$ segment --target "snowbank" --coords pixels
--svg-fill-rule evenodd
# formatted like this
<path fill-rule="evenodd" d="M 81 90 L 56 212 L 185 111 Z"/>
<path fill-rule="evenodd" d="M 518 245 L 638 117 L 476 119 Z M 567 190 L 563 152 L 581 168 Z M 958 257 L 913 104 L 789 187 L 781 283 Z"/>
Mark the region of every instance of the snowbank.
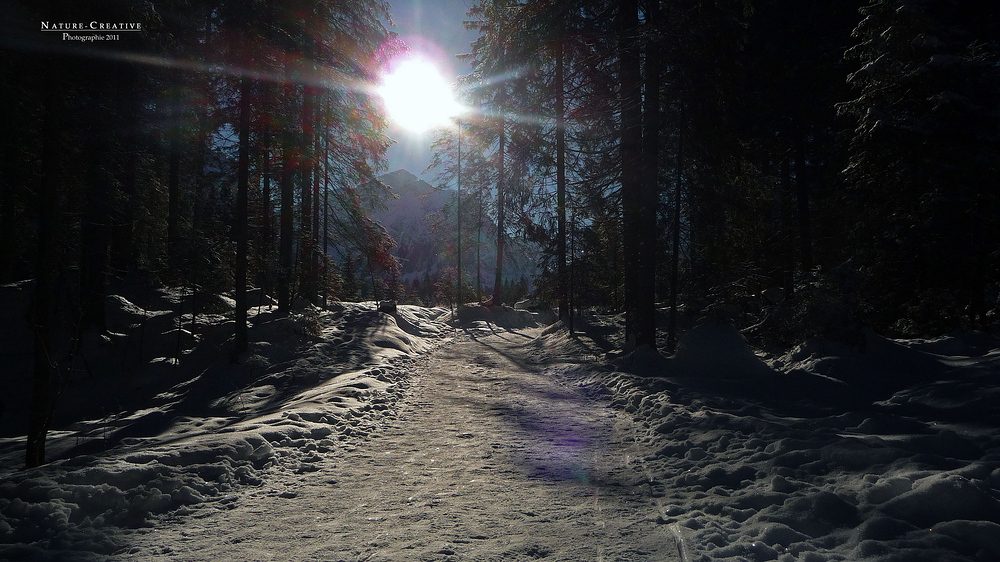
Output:
<path fill-rule="evenodd" d="M 703 381 L 722 379 L 726 380 L 769 377 L 775 374 L 750 348 L 740 332 L 730 325 L 718 324 L 707 324 L 688 331 L 680 339 L 673 357 L 665 357 L 647 346 L 641 346 L 634 351 L 615 360 L 614 364 L 624 370 L 640 376 L 695 378 Z"/>
<path fill-rule="evenodd" d="M 472 330 L 493 331 L 491 325 L 508 330 L 516 330 L 547 325 L 557 320 L 556 315 L 550 310 L 536 310 L 516 309 L 505 305 L 497 306 L 485 306 L 477 304 L 466 305 L 462 304 L 457 308 L 457 325 L 466 329 Z"/>
<path fill-rule="evenodd" d="M 731 378 L 762 376 L 772 373 L 766 364 L 755 355 L 740 332 L 730 325 L 716 324 L 710 324 L 697 327 L 685 333 L 680 339 L 673 359 L 677 375 L 700 377 Z"/>
<path fill-rule="evenodd" d="M 768 365 L 752 353 L 735 330 L 714 325 L 687 332 L 672 359 L 646 348 L 616 360 L 615 371 L 597 363 L 565 371 L 575 382 L 610 395 L 611 405 L 632 413 L 641 428 L 635 439 L 655 452 L 642 460 L 649 492 L 658 507 L 654 517 L 682 540 L 687 558 L 696 561 L 779 561 L 986 562 L 1000 559 L 1000 353 L 994 340 L 980 336 L 894 342 L 868 333 L 866 350 L 816 340 L 808 342 Z M 551 350 L 556 359 L 586 348 L 598 356 L 602 347 L 584 333 L 570 339 L 565 330 L 551 329 L 538 338 L 537 349 L 575 347 L 575 351 Z"/>
<path fill-rule="evenodd" d="M 408 386 L 406 362 L 446 340 L 452 330 L 445 322 L 448 310 L 400 306 L 395 315 L 382 314 L 366 304 L 336 304 L 330 312 L 311 308 L 289 318 L 277 317 L 270 306 L 251 309 L 250 349 L 236 365 L 229 364 L 226 351 L 234 326 L 225 315 L 178 316 L 169 305 L 179 295 L 166 291 L 156 308 L 147 310 L 119 296 L 108 297 L 109 335 L 83 351 L 92 360 L 93 376 L 74 379 L 60 405 L 60 419 L 49 438 L 49 465 L 17 472 L 23 461 L 24 435 L 0 439 L 0 560 L 103 560 L 122 549 L 121 529 L 153 525 L 157 518 L 229 509 L 241 488 L 278 480 L 277 473 L 310 473 L 322 456 L 379 430 L 381 421 Z M 119 404 L 114 412 L 101 411 L 108 404 Z M 226 301 L 215 299 L 217 309 Z"/>
<path fill-rule="evenodd" d="M 795 347 L 775 362 L 775 367 L 790 373 L 815 373 L 841 381 L 858 390 L 874 395 L 884 395 L 905 386 L 922 381 L 935 380 L 945 375 L 950 368 L 943 360 L 945 355 L 935 355 L 924 350 L 934 348 L 925 341 L 916 342 L 894 341 L 866 331 L 858 345 L 850 345 L 824 338 L 815 338 Z"/>

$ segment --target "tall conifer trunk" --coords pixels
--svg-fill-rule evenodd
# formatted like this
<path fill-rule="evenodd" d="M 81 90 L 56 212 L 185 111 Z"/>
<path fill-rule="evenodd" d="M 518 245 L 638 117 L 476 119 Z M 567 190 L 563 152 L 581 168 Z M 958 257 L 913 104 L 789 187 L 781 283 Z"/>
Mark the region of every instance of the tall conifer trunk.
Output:
<path fill-rule="evenodd" d="M 325 97 L 324 126 L 325 130 L 324 139 L 323 171 L 324 175 L 323 200 L 323 251 L 322 258 L 323 270 L 322 274 L 323 298 L 322 302 L 325 309 L 328 305 L 330 281 L 329 265 L 330 261 L 329 252 L 329 217 L 330 171 L 329 167 L 330 159 L 329 149 L 330 143 L 329 131 L 331 126 L 331 102 L 329 95 Z"/>
<path fill-rule="evenodd" d="M 644 73 L 642 170 L 643 174 L 640 197 L 638 246 L 636 250 L 638 265 L 637 294 L 636 344 L 656 347 L 655 293 L 656 289 L 657 251 L 656 211 L 659 197 L 659 138 L 661 126 L 660 109 L 660 60 L 656 34 L 659 17 L 659 0 L 647 0 L 646 25 L 650 28 L 647 33 Z"/>
<path fill-rule="evenodd" d="M 567 284 L 566 245 L 566 208 L 565 139 L 565 103 L 564 80 L 564 38 L 560 36 L 557 41 L 556 50 L 555 102 L 556 122 L 556 162 L 557 184 L 557 265 L 558 287 L 558 311 L 560 319 L 569 320 L 569 304 Z"/>
<path fill-rule="evenodd" d="M 144 138 L 139 132 L 142 115 L 142 99 L 136 92 L 140 81 L 139 70 L 127 66 L 118 69 L 119 81 L 115 92 L 114 107 L 117 108 L 113 120 L 120 144 L 117 150 L 121 156 L 122 173 L 121 180 L 121 194 L 123 203 L 117 211 L 111 234 L 112 258 L 110 269 L 128 272 L 136 272 L 139 268 L 137 243 L 135 239 L 136 209 L 140 204 L 138 179 L 139 161 L 144 150 Z"/>
<path fill-rule="evenodd" d="M 235 294 L 236 307 L 235 314 L 234 354 L 246 352 L 248 345 L 247 289 L 248 241 L 248 210 L 249 164 L 251 79 L 245 76 L 240 80 L 239 129 L 236 212 L 234 231 L 236 243 Z"/>
<path fill-rule="evenodd" d="M 457 124 L 458 157 L 457 180 L 457 262 L 457 302 L 460 306 L 463 302 L 462 288 L 463 284 L 462 265 L 462 216 L 461 197 L 462 193 L 461 172 L 461 161 L 462 157 L 461 146 L 461 138 L 462 126 L 460 118 Z"/>
<path fill-rule="evenodd" d="M 259 260 L 258 273 L 260 285 L 266 294 L 273 290 L 273 276 L 271 272 L 274 243 L 271 184 L 271 168 L 270 164 L 271 156 L 272 133 L 269 120 L 264 119 L 264 124 L 260 133 L 261 173 L 262 186 L 261 199 L 261 238 L 258 250 Z M 263 107 L 264 115 L 273 110 L 270 93 L 271 86 L 266 82 L 260 82 L 258 86 L 259 90 L 258 96 L 259 106 Z"/>
<path fill-rule="evenodd" d="M 496 268 L 492 302 L 493 306 L 502 304 L 502 275 L 504 244 L 505 212 L 505 144 L 506 138 L 504 108 L 502 101 L 500 107 L 501 114 L 499 132 L 499 161 L 497 187 L 498 191 L 497 202 L 498 209 L 497 216 Z M 501 91 L 501 99 L 504 97 Z"/>
<path fill-rule="evenodd" d="M 679 112 L 678 131 L 678 142 L 675 167 L 674 182 L 674 200 L 672 220 L 672 248 L 670 278 L 669 316 L 667 343 L 668 351 L 672 352 L 676 350 L 677 336 L 677 310 L 679 274 L 680 237 L 683 166 L 684 142 L 684 112 L 682 107 Z"/>
<path fill-rule="evenodd" d="M 314 101 L 314 119 L 315 125 L 312 152 L 311 166 L 312 170 L 312 227 L 311 231 L 312 237 L 310 244 L 311 250 L 309 264 L 310 285 L 312 286 L 313 299 L 314 305 L 319 303 L 321 280 L 320 268 L 321 258 L 319 249 L 320 231 L 320 138 L 323 133 L 323 126 L 322 103 Z M 319 97 L 314 92 L 314 98 Z"/>
<path fill-rule="evenodd" d="M 482 286 L 481 263 L 482 230 L 483 228 L 483 215 L 484 211 L 482 187 L 480 187 L 478 202 L 477 235 L 476 254 L 476 281 L 477 299 L 481 300 L 483 296 Z"/>
<path fill-rule="evenodd" d="M 294 177 L 296 161 L 295 150 L 295 135 L 286 129 L 282 134 L 282 167 L 280 175 L 279 259 L 280 263 L 278 285 L 278 311 L 280 315 L 286 315 L 290 313 L 291 305 L 291 284 L 293 269 L 293 229 Z M 289 82 L 285 87 L 285 98 L 294 99 L 295 87 Z"/>
<path fill-rule="evenodd" d="M 314 127 L 314 111 L 315 91 L 312 86 L 307 85 L 304 89 L 304 93 L 300 124 L 301 128 L 300 147 L 300 231 L 299 265 L 301 273 L 300 282 L 302 286 L 298 293 L 311 302 L 315 302 L 315 289 L 313 265 L 313 210 L 312 183 L 315 166 L 313 149 Z"/>
<path fill-rule="evenodd" d="M 642 131 L 641 58 L 636 36 L 638 25 L 638 0 L 626 0 L 618 5 L 617 23 L 619 52 L 621 141 L 620 146 L 621 170 L 621 191 L 623 232 L 625 303 L 625 351 L 630 352 L 643 343 L 646 335 L 640 322 L 642 303 L 639 292 L 641 241 L 642 231 L 641 227 L 643 179 L 642 168 Z"/>
<path fill-rule="evenodd" d="M 43 174 L 37 196 L 38 225 L 37 246 L 35 269 L 36 281 L 31 313 L 34 349 L 34 368 L 32 380 L 31 405 L 26 443 L 25 467 L 30 468 L 44 464 L 46 435 L 51 422 L 53 403 L 53 391 L 51 384 L 54 372 L 52 341 L 52 316 L 54 289 L 56 242 L 56 188 L 59 153 L 57 142 L 60 100 L 54 77 L 59 66 L 53 64 L 47 81 L 46 104 L 42 153 Z"/>
<path fill-rule="evenodd" d="M 88 169 L 86 182 L 84 214 L 80 223 L 80 322 L 78 328 L 78 338 L 86 328 L 93 327 L 101 331 L 105 330 L 105 307 L 106 279 L 110 241 L 110 227 L 109 204 L 111 188 L 109 175 L 113 167 L 112 127 L 113 119 L 103 100 L 114 100 L 114 95 L 109 96 L 105 90 L 114 89 L 117 72 L 115 65 L 93 64 L 94 84 L 91 93 L 91 141 L 88 145 Z"/>

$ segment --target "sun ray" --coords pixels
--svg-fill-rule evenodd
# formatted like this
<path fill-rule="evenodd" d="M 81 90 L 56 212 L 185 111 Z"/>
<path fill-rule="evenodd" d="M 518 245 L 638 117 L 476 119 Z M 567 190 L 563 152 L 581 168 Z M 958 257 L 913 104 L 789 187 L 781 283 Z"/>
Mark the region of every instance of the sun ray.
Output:
<path fill-rule="evenodd" d="M 96 47 L 71 47 L 55 46 L 37 41 L 6 40 L 0 42 L 2 46 L 25 51 L 88 59 L 96 59 L 128 63 L 146 66 L 176 69 L 198 73 L 207 73 L 249 78 L 262 82 L 303 84 L 331 90 L 362 92 L 371 95 L 377 93 L 377 88 L 372 84 L 343 72 L 319 65 L 319 70 L 292 74 L 282 72 L 222 63 L 218 61 L 204 61 Z"/>

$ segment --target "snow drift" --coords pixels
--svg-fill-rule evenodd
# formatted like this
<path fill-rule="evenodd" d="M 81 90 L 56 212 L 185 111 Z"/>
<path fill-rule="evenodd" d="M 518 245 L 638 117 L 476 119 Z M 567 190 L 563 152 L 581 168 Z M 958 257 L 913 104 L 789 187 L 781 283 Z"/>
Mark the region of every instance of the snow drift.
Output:
<path fill-rule="evenodd" d="M 864 348 L 816 338 L 775 359 L 755 355 L 732 327 L 702 326 L 684 335 L 673 358 L 642 348 L 614 362 L 615 370 L 597 366 L 571 371 L 578 383 L 609 394 L 613 405 L 632 413 L 642 428 L 636 438 L 657 451 L 644 460 L 649 492 L 659 507 L 658 520 L 676 532 L 690 561 L 743 561 L 820 562 L 848 560 L 907 561 L 991 561 L 1000 559 L 1000 490 L 1000 344 L 983 333 L 926 340 L 890 340 L 868 333 Z M 603 350 L 584 335 L 571 342 L 563 331 L 551 330 L 536 343 L 540 350 L 554 344 L 589 348 L 597 356 Z"/>
<path fill-rule="evenodd" d="M 446 340 L 451 328 L 446 325 L 448 310 L 400 306 L 393 316 L 377 312 L 373 303 L 340 303 L 327 312 L 309 307 L 290 317 L 278 317 L 269 305 L 251 310 L 250 349 L 235 365 L 224 361 L 233 323 L 223 314 L 201 314 L 195 319 L 175 314 L 182 294 L 164 290 L 150 310 L 117 296 L 108 297 L 109 336 L 93 339 L 84 351 L 96 365 L 112 366 L 73 379 L 60 405 L 58 421 L 48 440 L 50 464 L 22 472 L 24 439 L 7 426 L 0 442 L 0 560 L 101 560 L 120 552 L 122 529 L 149 526 L 159 517 L 193 515 L 206 510 L 226 510 L 241 489 L 259 485 L 283 472 L 310 472 L 323 455 L 373 433 L 407 386 L 406 362 Z M 224 312 L 232 304 L 219 297 L 213 305 Z M 4 414 L 5 420 L 25 413 L 15 407 Z"/>
<path fill-rule="evenodd" d="M 494 306 L 489 306 L 477 304 L 463 304 L 458 307 L 456 315 L 457 325 L 469 330 L 480 330 L 486 332 L 490 332 L 494 330 L 493 326 L 508 330 L 518 330 L 533 327 L 546 326 L 556 321 L 557 317 L 550 309 L 535 310 L 517 309 L 506 305 Z"/>

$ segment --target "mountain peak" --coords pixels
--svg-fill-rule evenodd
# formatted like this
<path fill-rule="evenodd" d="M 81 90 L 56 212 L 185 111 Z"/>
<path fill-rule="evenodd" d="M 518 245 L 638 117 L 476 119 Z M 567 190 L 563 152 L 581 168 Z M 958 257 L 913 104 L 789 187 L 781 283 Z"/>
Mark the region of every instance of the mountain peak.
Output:
<path fill-rule="evenodd" d="M 379 178 L 398 194 L 414 191 L 421 194 L 425 194 L 434 190 L 433 186 L 405 169 L 400 169 L 383 175 Z"/>
<path fill-rule="evenodd" d="M 419 179 L 416 175 L 405 169 L 402 168 L 385 174 L 379 178 L 389 184 L 391 180 L 409 182 L 419 181 Z"/>

